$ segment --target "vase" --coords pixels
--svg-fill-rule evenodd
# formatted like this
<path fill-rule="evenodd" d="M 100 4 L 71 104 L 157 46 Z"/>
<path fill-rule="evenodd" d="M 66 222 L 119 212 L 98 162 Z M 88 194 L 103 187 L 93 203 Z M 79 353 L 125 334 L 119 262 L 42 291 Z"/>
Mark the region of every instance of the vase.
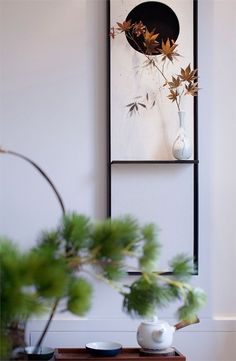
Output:
<path fill-rule="evenodd" d="M 190 139 L 187 137 L 185 129 L 185 112 L 183 111 L 178 111 L 179 125 L 179 127 L 176 138 L 173 145 L 172 149 L 172 153 L 174 157 L 178 160 L 185 160 L 190 158 L 192 154 L 192 148 Z"/>

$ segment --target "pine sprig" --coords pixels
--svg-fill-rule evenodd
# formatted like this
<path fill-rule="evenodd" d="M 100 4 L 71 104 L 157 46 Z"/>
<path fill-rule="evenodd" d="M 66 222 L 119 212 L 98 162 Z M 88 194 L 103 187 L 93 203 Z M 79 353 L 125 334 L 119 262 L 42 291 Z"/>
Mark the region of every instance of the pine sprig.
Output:
<path fill-rule="evenodd" d="M 68 290 L 67 309 L 74 314 L 81 316 L 85 315 L 88 311 L 90 309 L 91 303 L 92 294 L 93 292 L 91 284 L 85 279 L 81 277 L 72 277 L 69 285 Z"/>
<path fill-rule="evenodd" d="M 44 246 L 46 247 L 35 249 L 28 254 L 27 260 L 27 264 L 30 270 L 31 277 L 32 277 L 30 285 L 34 285 L 35 288 L 38 294 L 46 299 L 53 299 L 59 297 L 63 297 L 68 280 L 69 272 L 64 258 L 58 257 L 53 248 Z"/>
<path fill-rule="evenodd" d="M 109 219 L 95 224 L 91 233 L 91 243 L 89 249 L 90 252 L 93 256 L 93 263 L 97 269 L 99 269 L 102 274 L 110 280 L 119 280 L 125 273 L 124 263 L 127 255 L 134 255 L 140 240 L 140 230 L 136 219 L 129 216 L 124 217 L 113 220 Z"/>
<path fill-rule="evenodd" d="M 111 220 L 109 219 L 95 224 L 93 231 L 91 235 L 91 240 L 92 238 L 90 249 L 92 251 L 96 250 L 96 258 L 116 261 L 120 261 L 123 259 L 127 252 L 133 253 L 135 250 L 140 237 L 139 228 L 137 221 L 133 218 L 127 216 L 119 219 Z"/>
<path fill-rule="evenodd" d="M 141 270 L 146 271 L 153 271 L 157 269 L 157 262 L 160 255 L 160 249 L 161 247 L 157 239 L 157 235 L 156 230 L 154 224 L 149 224 L 142 228 L 141 233 L 143 237 L 142 255 L 141 256 L 139 260 L 139 265 Z"/>
<path fill-rule="evenodd" d="M 157 312 L 157 310 L 164 307 L 173 299 L 173 295 L 169 291 L 169 287 L 159 282 L 157 277 L 153 274 L 144 274 L 136 281 L 132 285 L 128 287 L 129 292 L 124 292 L 123 308 L 127 313 L 132 315 L 136 317 L 138 316 L 145 317 L 149 317 Z"/>
<path fill-rule="evenodd" d="M 8 239 L 0 239 L 0 301 L 1 307 L 0 328 L 3 329 L 11 322 L 15 319 L 27 319 L 30 315 L 39 313 L 45 310 L 40 300 L 33 291 L 25 287 L 30 285 L 32 280 L 31 270 L 30 270 L 28 261 L 24 254 L 20 252 L 18 248 Z"/>
<path fill-rule="evenodd" d="M 54 249 L 55 252 L 60 250 L 61 246 L 61 239 L 60 234 L 57 229 L 52 231 L 46 231 L 42 232 L 40 237 L 39 238 L 37 246 L 39 248 L 49 247 Z"/>
<path fill-rule="evenodd" d="M 89 218 L 83 215 L 74 212 L 72 213 L 68 213 L 63 217 L 62 221 L 62 225 L 60 231 L 62 238 L 65 242 L 66 252 L 75 255 L 79 251 L 83 249 L 87 249 L 89 245 L 89 241 L 91 229 L 91 226 Z"/>
<path fill-rule="evenodd" d="M 192 287 L 187 293 L 184 302 L 184 304 L 178 309 L 177 314 L 179 319 L 182 320 L 193 321 L 197 318 L 197 314 L 200 308 L 205 304 L 206 300 L 206 295 L 201 289 L 197 288 L 193 289 Z"/>
<path fill-rule="evenodd" d="M 180 254 L 173 258 L 171 262 L 170 263 L 170 269 L 173 274 L 175 278 L 181 281 L 185 281 L 185 282 L 189 280 L 193 271 L 193 268 L 191 264 L 191 257 L 188 256 L 183 254 Z"/>

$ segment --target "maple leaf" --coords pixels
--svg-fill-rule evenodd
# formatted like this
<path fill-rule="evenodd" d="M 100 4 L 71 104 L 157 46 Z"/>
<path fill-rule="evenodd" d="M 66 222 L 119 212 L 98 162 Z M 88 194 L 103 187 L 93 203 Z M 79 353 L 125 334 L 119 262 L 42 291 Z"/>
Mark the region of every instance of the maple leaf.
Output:
<path fill-rule="evenodd" d="M 178 88 L 181 84 L 182 82 L 179 76 L 176 77 L 176 79 L 173 75 L 172 77 L 172 81 L 170 82 L 168 82 L 169 87 L 172 89 Z"/>
<path fill-rule="evenodd" d="M 197 79 L 197 78 L 196 74 L 197 70 L 198 69 L 192 70 L 191 69 L 190 63 L 186 68 L 186 69 L 181 68 L 181 73 L 180 77 L 182 81 L 192 82 Z"/>
<path fill-rule="evenodd" d="M 153 29 L 150 33 L 147 28 L 144 34 L 143 33 L 144 41 L 143 45 L 145 46 L 146 50 L 146 54 L 150 55 L 157 54 L 158 52 L 158 46 L 159 44 L 157 40 L 156 41 L 157 37 L 158 39 L 159 33 L 156 33 L 155 35 L 155 29 Z"/>
<path fill-rule="evenodd" d="M 146 31 L 146 26 L 141 22 L 143 21 L 139 21 L 139 23 L 135 23 L 133 27 L 133 32 L 138 38 L 140 35 L 144 35 Z"/>
<path fill-rule="evenodd" d="M 121 32 L 126 32 L 130 30 L 134 25 L 131 20 L 127 20 L 129 21 L 125 21 L 122 23 L 117 22 L 118 27 L 117 30 Z"/>
<path fill-rule="evenodd" d="M 178 96 L 179 96 L 179 94 L 177 90 L 170 89 L 170 95 L 169 93 L 168 97 L 172 102 L 176 101 Z"/>
<path fill-rule="evenodd" d="M 162 59 L 163 61 L 167 59 L 169 59 L 172 63 L 174 59 L 175 58 L 180 55 L 175 51 L 175 50 L 178 45 L 179 44 L 174 44 L 176 43 L 172 40 L 171 42 L 168 37 L 166 44 L 162 39 L 162 45 L 160 49 L 158 49 L 162 55 Z"/>
<path fill-rule="evenodd" d="M 198 86 L 196 82 L 194 83 L 195 82 L 191 82 L 187 85 L 185 85 L 186 92 L 185 93 L 186 95 L 190 95 L 195 96 L 198 94 L 198 90 L 199 90 Z"/>

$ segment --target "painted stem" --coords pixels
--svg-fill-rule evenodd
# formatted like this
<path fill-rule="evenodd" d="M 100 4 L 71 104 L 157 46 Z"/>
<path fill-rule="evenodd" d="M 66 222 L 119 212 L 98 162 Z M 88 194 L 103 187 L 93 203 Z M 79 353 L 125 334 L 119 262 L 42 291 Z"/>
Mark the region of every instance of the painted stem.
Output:
<path fill-rule="evenodd" d="M 134 42 L 139 49 L 142 54 L 150 61 L 149 55 L 142 51 L 141 47 L 139 45 L 135 39 L 130 33 L 126 32 L 126 33 L 129 38 L 130 39 Z M 156 68 L 160 73 L 166 82 L 167 80 L 167 79 L 165 75 L 164 76 L 164 71 L 163 71 L 164 69 L 161 70 L 157 65 L 157 64 L 154 65 Z"/>

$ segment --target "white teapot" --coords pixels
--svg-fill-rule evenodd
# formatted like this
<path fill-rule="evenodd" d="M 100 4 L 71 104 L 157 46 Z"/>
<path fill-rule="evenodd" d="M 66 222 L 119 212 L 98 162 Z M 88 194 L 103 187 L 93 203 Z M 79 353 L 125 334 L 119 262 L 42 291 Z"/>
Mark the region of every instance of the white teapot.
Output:
<path fill-rule="evenodd" d="M 152 320 L 148 321 L 143 321 L 139 326 L 137 332 L 137 341 L 140 346 L 144 349 L 153 350 L 163 350 L 167 349 L 172 345 L 173 337 L 174 332 L 177 330 L 193 323 L 198 323 L 200 319 L 197 319 L 193 322 L 186 322 L 182 321 L 173 326 L 169 325 L 168 322 L 159 320 L 155 315 Z"/>

